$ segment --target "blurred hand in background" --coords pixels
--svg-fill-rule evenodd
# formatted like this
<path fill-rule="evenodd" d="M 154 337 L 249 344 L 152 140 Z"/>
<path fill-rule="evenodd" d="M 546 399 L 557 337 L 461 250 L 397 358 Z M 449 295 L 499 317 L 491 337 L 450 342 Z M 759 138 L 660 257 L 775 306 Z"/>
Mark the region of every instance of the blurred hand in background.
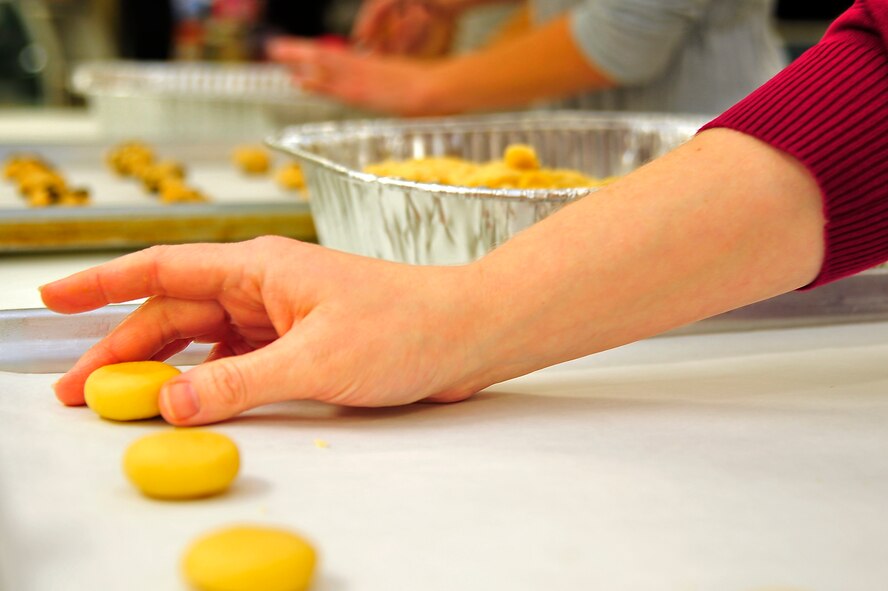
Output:
<path fill-rule="evenodd" d="M 437 57 L 449 53 L 457 25 L 458 18 L 469 3 L 443 0 L 365 0 L 356 19 L 352 34 L 352 39 L 358 47 L 377 53 L 414 56 L 415 57 Z"/>

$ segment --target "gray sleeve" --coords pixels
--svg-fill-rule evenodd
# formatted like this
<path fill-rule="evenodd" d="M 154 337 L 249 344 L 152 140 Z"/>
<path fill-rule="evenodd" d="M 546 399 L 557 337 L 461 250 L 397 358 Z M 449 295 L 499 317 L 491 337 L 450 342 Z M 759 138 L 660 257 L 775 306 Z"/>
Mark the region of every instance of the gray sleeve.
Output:
<path fill-rule="evenodd" d="M 590 63 L 601 69 L 621 85 L 640 85 L 654 78 L 666 68 L 688 33 L 700 20 L 711 0 L 587 0 L 571 11 L 569 18 L 573 38 Z"/>

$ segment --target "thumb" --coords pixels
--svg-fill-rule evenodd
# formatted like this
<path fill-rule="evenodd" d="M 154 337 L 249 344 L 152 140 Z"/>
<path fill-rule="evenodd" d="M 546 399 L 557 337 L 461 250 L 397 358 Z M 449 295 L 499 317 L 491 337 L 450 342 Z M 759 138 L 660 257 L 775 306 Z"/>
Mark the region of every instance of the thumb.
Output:
<path fill-rule="evenodd" d="M 283 337 L 263 348 L 238 356 L 234 356 L 204 363 L 189 370 L 166 383 L 161 390 L 159 400 L 161 414 L 169 423 L 180 426 L 190 426 L 219 422 L 251 408 L 279 401 L 298 398 L 296 387 L 300 363 L 293 363 L 292 346 L 288 346 Z"/>

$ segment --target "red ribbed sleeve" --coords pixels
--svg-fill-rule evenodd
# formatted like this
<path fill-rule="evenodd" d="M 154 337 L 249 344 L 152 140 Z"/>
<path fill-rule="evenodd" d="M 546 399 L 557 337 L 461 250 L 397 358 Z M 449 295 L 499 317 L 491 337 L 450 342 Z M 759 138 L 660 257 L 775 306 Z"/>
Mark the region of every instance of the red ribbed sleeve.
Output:
<path fill-rule="evenodd" d="M 820 42 L 767 83 L 702 129 L 726 127 L 754 136 L 795 157 L 809 169 L 819 184 L 824 202 L 826 254 L 821 271 L 809 288 L 848 276 L 888 260 L 888 0 L 857 0 L 855 4 L 834 23 Z"/>

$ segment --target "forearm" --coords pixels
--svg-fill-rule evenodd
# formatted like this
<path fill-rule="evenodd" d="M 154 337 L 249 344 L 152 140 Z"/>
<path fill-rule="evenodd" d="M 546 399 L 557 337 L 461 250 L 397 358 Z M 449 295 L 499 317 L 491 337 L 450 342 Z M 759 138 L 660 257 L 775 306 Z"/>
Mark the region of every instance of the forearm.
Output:
<path fill-rule="evenodd" d="M 493 358 L 481 383 L 492 383 L 550 365 L 627 343 L 806 285 L 817 275 L 823 254 L 821 199 L 817 184 L 797 161 L 759 141 L 732 131 L 717 130 L 703 133 L 684 146 L 613 185 L 566 208 L 519 235 L 474 265 L 483 290 L 484 325 L 477 330 L 486 339 L 483 348 Z"/>
<path fill-rule="evenodd" d="M 612 87 L 613 83 L 606 74 L 587 62 L 570 35 L 567 17 L 562 17 L 546 25 L 518 37 L 494 45 L 474 53 L 443 62 L 436 66 L 426 78 L 425 103 L 429 114 L 461 112 L 522 105 L 538 100 L 559 98 L 581 92 Z"/>

